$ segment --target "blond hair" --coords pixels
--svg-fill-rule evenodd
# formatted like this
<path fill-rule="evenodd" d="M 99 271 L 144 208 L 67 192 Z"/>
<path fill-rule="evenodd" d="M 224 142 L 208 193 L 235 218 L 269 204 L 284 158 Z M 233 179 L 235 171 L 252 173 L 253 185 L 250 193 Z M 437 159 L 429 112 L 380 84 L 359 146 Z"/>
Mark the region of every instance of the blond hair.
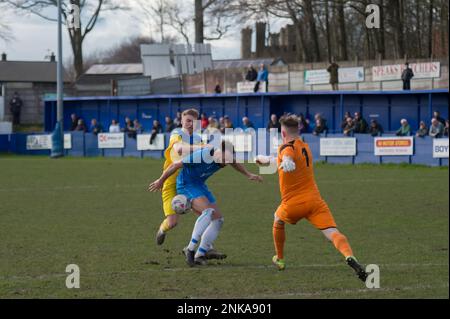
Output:
<path fill-rule="evenodd" d="M 299 119 L 296 115 L 292 114 L 288 114 L 283 116 L 280 118 L 280 124 L 285 127 L 288 132 L 291 133 L 298 133 Z"/>
<path fill-rule="evenodd" d="M 184 116 L 189 115 L 194 117 L 194 119 L 198 119 L 199 115 L 199 113 L 196 109 L 192 108 L 190 109 L 188 109 L 182 112 L 182 116 Z"/>

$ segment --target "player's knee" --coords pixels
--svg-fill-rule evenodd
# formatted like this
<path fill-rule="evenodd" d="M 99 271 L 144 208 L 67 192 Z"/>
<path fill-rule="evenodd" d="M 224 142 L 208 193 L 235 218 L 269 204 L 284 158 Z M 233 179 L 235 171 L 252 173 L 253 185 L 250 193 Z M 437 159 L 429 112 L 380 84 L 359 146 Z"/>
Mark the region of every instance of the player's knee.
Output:
<path fill-rule="evenodd" d="M 333 240 L 333 236 L 336 234 L 339 234 L 339 231 L 335 228 L 327 228 L 329 229 L 322 230 L 322 232 L 327 239 L 331 241 Z"/>
<path fill-rule="evenodd" d="M 215 209 L 211 208 L 207 208 L 203 210 L 201 215 L 204 216 L 210 216 L 212 219 L 213 214 L 216 212 Z"/>

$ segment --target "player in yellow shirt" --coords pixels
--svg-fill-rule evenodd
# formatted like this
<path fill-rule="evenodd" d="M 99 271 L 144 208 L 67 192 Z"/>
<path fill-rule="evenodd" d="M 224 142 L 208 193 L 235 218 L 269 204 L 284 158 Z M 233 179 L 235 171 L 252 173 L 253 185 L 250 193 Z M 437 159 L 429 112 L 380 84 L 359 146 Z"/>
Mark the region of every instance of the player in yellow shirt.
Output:
<path fill-rule="evenodd" d="M 338 229 L 332 214 L 327 204 L 322 198 L 314 178 L 312 154 L 308 145 L 300 139 L 298 132 L 298 118 L 294 115 L 287 115 L 280 119 L 283 144 L 278 150 L 278 157 L 276 161 L 278 169 L 281 198 L 281 203 L 275 214 L 273 228 L 273 236 L 276 253 L 272 260 L 275 266 L 280 270 L 285 270 L 284 252 L 285 234 L 285 223 L 296 225 L 301 219 L 306 219 L 314 226 L 321 231 L 325 236 L 345 258 L 348 265 L 353 268 L 359 278 L 364 282 L 368 275 L 354 256 L 350 245 L 347 239 Z M 270 157 L 257 157 L 257 164 L 266 165 L 270 163 Z"/>
<path fill-rule="evenodd" d="M 188 109 L 183 112 L 181 122 L 183 128 L 178 128 L 172 131 L 168 147 L 164 152 L 164 156 L 165 160 L 163 170 L 165 170 L 174 162 L 181 160 L 185 156 L 206 146 L 202 142 L 201 135 L 194 133 L 194 123 L 198 120 L 199 112 L 194 109 Z M 178 175 L 178 171 L 165 181 L 162 191 L 163 209 L 165 215 L 165 219 L 160 226 L 156 236 L 156 241 L 157 245 L 162 245 L 165 239 L 167 232 L 177 226 L 180 216 L 172 208 L 172 200 L 177 193 L 176 188 L 176 180 Z M 206 254 L 208 259 L 222 259 L 227 256 L 212 249 Z"/>

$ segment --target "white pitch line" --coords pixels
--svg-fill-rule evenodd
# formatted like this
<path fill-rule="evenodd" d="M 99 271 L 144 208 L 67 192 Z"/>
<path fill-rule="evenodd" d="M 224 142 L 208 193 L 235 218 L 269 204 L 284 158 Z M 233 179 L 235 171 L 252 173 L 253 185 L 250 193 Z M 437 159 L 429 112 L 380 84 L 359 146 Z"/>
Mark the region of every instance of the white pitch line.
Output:
<path fill-rule="evenodd" d="M 258 265 L 242 266 L 244 265 L 237 266 L 229 264 L 228 265 L 224 264 L 219 265 L 215 264 L 212 264 L 208 267 L 192 267 L 166 268 L 160 265 L 149 265 L 152 266 L 156 266 L 159 268 L 151 268 L 142 270 L 119 271 L 84 273 L 81 269 L 82 276 L 108 276 L 115 275 L 138 274 L 142 274 L 156 272 L 160 273 L 166 271 L 170 272 L 217 271 L 221 269 L 258 269 L 275 271 L 275 268 L 271 265 Z M 41 280 L 62 277 L 66 277 L 68 274 L 44 274 L 37 276 L 1 276 L 0 280 Z M 390 267 L 410 268 L 419 267 L 440 267 L 444 266 L 449 267 L 449 264 L 441 263 L 416 264 L 412 263 L 399 263 L 397 264 L 378 264 L 379 268 L 385 267 L 389 268 Z M 332 268 L 341 267 L 345 268 L 345 263 L 339 264 L 315 264 L 303 265 L 287 266 L 285 270 L 293 269 L 316 268 Z"/>

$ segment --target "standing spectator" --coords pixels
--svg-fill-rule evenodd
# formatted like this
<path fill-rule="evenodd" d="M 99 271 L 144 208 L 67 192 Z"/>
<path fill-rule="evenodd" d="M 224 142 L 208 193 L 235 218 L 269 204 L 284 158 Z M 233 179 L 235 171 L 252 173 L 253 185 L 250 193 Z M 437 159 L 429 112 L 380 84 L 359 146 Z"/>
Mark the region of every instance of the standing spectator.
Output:
<path fill-rule="evenodd" d="M 209 121 L 205 113 L 202 113 L 201 116 L 200 121 L 201 119 L 201 128 L 202 130 L 206 129 L 209 123 Z"/>
<path fill-rule="evenodd" d="M 401 122 L 401 126 L 396 132 L 396 136 L 411 136 L 411 130 L 410 126 L 405 118 L 400 121 Z"/>
<path fill-rule="evenodd" d="M 120 124 L 116 121 L 118 120 L 113 119 L 109 128 L 109 133 L 120 133 L 121 131 Z"/>
<path fill-rule="evenodd" d="M 138 120 L 139 119 L 135 119 L 133 122 L 133 126 L 131 127 L 129 132 L 128 135 L 131 138 L 135 139 L 137 138 L 137 134 L 141 134 L 144 131 L 142 126 Z"/>
<path fill-rule="evenodd" d="M 402 78 L 403 84 L 403 90 L 411 90 L 411 80 L 414 76 L 414 74 L 411 68 L 409 68 L 409 62 L 405 63 L 406 68 L 405 69 L 402 73 L 401 80 Z"/>
<path fill-rule="evenodd" d="M 20 116 L 23 103 L 18 93 L 19 92 L 14 92 L 13 98 L 11 100 L 9 104 L 10 106 L 10 110 L 13 116 L 13 125 L 20 125 Z"/>
<path fill-rule="evenodd" d="M 168 133 L 172 132 L 176 127 L 175 123 L 172 120 L 169 116 L 166 116 L 165 119 L 165 123 L 166 127 L 165 128 L 165 132 Z"/>
<path fill-rule="evenodd" d="M 174 124 L 176 128 L 178 128 L 182 127 L 181 120 L 181 112 L 178 111 L 176 117 L 173 121 Z"/>
<path fill-rule="evenodd" d="M 79 119 L 78 122 L 78 124 L 74 131 L 81 131 L 86 133 L 87 131 L 87 129 L 83 119 Z"/>
<path fill-rule="evenodd" d="M 279 133 L 280 131 L 281 133 L 281 126 L 278 119 L 277 115 L 273 114 L 272 113 L 271 118 L 267 126 L 267 131 L 270 131 L 272 129 L 277 129 Z"/>
<path fill-rule="evenodd" d="M 101 124 L 100 124 L 95 118 L 91 120 L 91 123 L 90 130 L 94 135 L 98 135 L 98 133 L 102 133 L 103 132 L 103 128 Z"/>
<path fill-rule="evenodd" d="M 242 120 L 244 131 L 246 131 L 251 128 L 255 129 L 253 124 L 249 119 L 248 117 L 243 117 Z"/>
<path fill-rule="evenodd" d="M 355 125 L 354 129 L 354 133 L 360 134 L 364 134 L 367 133 L 368 125 L 365 119 L 361 117 L 361 116 L 360 112 L 356 112 L 354 115 L 354 121 Z"/>
<path fill-rule="evenodd" d="M 332 62 L 328 68 L 327 70 L 330 75 L 330 82 L 333 91 L 337 91 L 339 89 L 338 86 L 339 78 L 338 74 L 339 66 L 335 61 L 334 57 L 332 61 Z"/>
<path fill-rule="evenodd" d="M 72 114 L 71 115 L 71 126 L 70 131 L 74 131 L 78 125 L 78 118 L 76 114 L 74 113 Z"/>
<path fill-rule="evenodd" d="M 261 82 L 265 82 L 266 90 L 267 93 L 268 91 L 268 71 L 264 64 L 260 64 L 260 69 L 257 75 L 257 81 L 255 85 L 254 90 L 255 93 L 259 91 Z"/>
<path fill-rule="evenodd" d="M 444 132 L 444 126 L 435 118 L 432 119 L 432 124 L 430 127 L 429 132 L 429 136 L 433 137 L 434 138 L 440 138 L 443 136 Z"/>
<path fill-rule="evenodd" d="M 353 135 L 355 132 L 355 122 L 351 117 L 347 117 L 346 124 L 343 130 L 343 134 L 346 136 L 353 136 Z"/>
<path fill-rule="evenodd" d="M 321 117 L 320 114 L 316 114 L 315 119 L 315 126 L 312 134 L 317 136 L 323 134 L 327 134 L 328 128 L 326 124 L 326 120 Z"/>
<path fill-rule="evenodd" d="M 157 136 L 159 134 L 163 132 L 162 126 L 158 120 L 154 120 L 153 122 L 153 126 L 151 132 L 150 144 L 152 144 L 154 140 Z"/>
<path fill-rule="evenodd" d="M 433 118 L 437 119 L 441 124 L 442 122 L 442 125 L 445 125 L 445 122 L 444 117 L 443 119 L 440 115 L 440 112 L 438 111 L 434 111 L 433 116 Z"/>
<path fill-rule="evenodd" d="M 424 121 L 421 121 L 419 125 L 419 128 L 417 132 L 416 133 L 416 137 L 418 137 L 425 138 L 423 137 L 428 136 L 429 131 Z"/>
<path fill-rule="evenodd" d="M 309 129 L 309 124 L 307 120 L 305 118 L 303 114 L 300 114 L 298 118 L 299 122 L 299 135 L 307 133 Z"/>
<path fill-rule="evenodd" d="M 219 82 L 217 82 L 215 87 L 214 92 L 217 94 L 221 94 L 222 92 L 222 90 Z"/>
<path fill-rule="evenodd" d="M 253 82 L 256 81 L 258 74 L 253 65 L 249 65 L 248 68 L 247 73 L 245 79 L 247 81 Z"/>
<path fill-rule="evenodd" d="M 125 126 L 123 130 L 130 138 L 132 138 L 134 134 L 135 135 L 133 122 L 131 120 L 129 117 L 126 117 L 125 120 Z"/>
<path fill-rule="evenodd" d="M 351 115 L 350 112 L 345 112 L 344 118 L 343 119 L 341 123 L 341 128 L 344 129 L 347 125 L 347 118 L 348 118 L 352 119 L 353 122 L 353 119 Z"/>
<path fill-rule="evenodd" d="M 449 120 L 446 120 L 445 122 L 444 135 L 445 137 L 449 137 Z"/>
<path fill-rule="evenodd" d="M 384 131 L 381 125 L 374 119 L 372 119 L 369 127 L 369 131 L 368 131 L 370 135 L 374 137 L 382 135 Z"/>

